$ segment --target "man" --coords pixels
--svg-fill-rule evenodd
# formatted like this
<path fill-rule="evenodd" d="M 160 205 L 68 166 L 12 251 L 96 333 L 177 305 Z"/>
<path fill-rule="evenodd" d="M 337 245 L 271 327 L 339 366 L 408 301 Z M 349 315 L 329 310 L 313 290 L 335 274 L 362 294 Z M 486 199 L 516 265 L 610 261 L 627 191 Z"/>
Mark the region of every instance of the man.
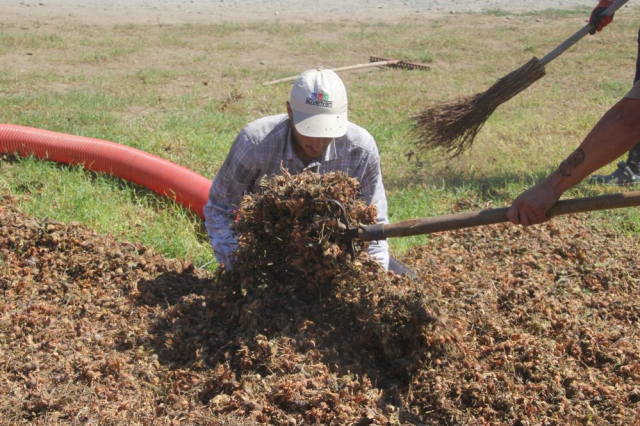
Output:
<path fill-rule="evenodd" d="M 237 247 L 237 241 L 230 228 L 236 210 L 244 193 L 259 191 L 260 180 L 265 176 L 279 174 L 281 165 L 293 175 L 308 169 L 320 173 L 340 171 L 358 179 L 361 185 L 362 197 L 365 202 L 377 206 L 377 223 L 388 223 L 387 212 L 387 201 L 382 180 L 379 153 L 373 137 L 364 129 L 348 121 L 347 114 L 348 106 L 346 88 L 336 73 L 330 70 L 309 70 L 302 73 L 294 83 L 289 100 L 286 104 L 287 113 L 259 119 L 247 125 L 236 138 L 226 159 L 213 181 L 210 191 L 208 203 L 204 207 L 205 220 L 210 242 L 219 263 L 228 269 L 232 267 L 233 253 Z M 386 268 L 398 273 L 411 272 L 389 257 L 387 241 L 379 241 L 370 243 L 368 252 Z"/>
<path fill-rule="evenodd" d="M 590 178 L 588 182 L 612 185 L 634 185 L 640 183 L 640 141 L 629 150 L 626 161 L 622 161 L 618 163 L 618 168 L 612 173 L 608 175 L 595 175 Z M 593 10 L 591 14 L 590 21 L 595 27 L 590 34 L 595 34 L 596 31 L 600 31 L 613 21 L 613 17 L 603 16 L 602 12 L 613 3 L 611 0 L 600 0 L 598 4 Z M 638 39 L 638 50 L 635 75 L 634 84 L 640 81 L 640 30 L 639 28 Z"/>
<path fill-rule="evenodd" d="M 581 144 L 565 161 L 561 163 L 558 169 L 536 185 L 518 196 L 507 212 L 507 217 L 512 223 L 527 226 L 544 222 L 548 220 L 547 212 L 558 200 L 565 191 L 579 183 L 589 174 L 614 160 L 635 145 L 640 138 L 640 80 L 633 87 L 625 96 L 604 115 L 589 133 Z"/>

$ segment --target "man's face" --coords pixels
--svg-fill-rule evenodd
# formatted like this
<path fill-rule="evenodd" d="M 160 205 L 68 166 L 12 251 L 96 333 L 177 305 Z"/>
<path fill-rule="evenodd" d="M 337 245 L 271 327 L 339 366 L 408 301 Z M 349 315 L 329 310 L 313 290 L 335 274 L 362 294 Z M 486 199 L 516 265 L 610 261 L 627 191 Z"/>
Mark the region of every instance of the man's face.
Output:
<path fill-rule="evenodd" d="M 326 150 L 334 138 L 322 138 L 305 136 L 299 133 L 295 127 L 295 125 L 291 125 L 296 153 L 303 162 L 308 162 L 313 159 L 320 157 Z M 293 122 L 293 117 L 289 102 L 287 102 L 287 108 L 289 117 Z"/>
<path fill-rule="evenodd" d="M 324 153 L 331 142 L 334 138 L 324 138 L 308 137 L 300 134 L 295 128 L 295 126 L 292 126 L 294 134 L 294 141 L 304 153 L 307 159 L 313 159 L 319 157 Z"/>

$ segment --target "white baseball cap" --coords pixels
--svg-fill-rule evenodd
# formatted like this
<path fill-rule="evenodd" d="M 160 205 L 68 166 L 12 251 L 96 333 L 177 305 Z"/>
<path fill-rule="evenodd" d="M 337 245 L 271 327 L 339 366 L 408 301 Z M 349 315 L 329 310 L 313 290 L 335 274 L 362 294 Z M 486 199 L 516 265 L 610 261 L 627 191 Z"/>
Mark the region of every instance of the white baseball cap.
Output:
<path fill-rule="evenodd" d="M 314 69 L 303 72 L 296 80 L 293 86 L 290 97 L 290 103 L 293 114 L 293 122 L 297 131 L 304 136 L 312 137 L 331 138 L 340 137 L 346 134 L 348 121 L 347 116 L 348 103 L 346 89 L 342 81 L 334 71 L 327 69 Z"/>

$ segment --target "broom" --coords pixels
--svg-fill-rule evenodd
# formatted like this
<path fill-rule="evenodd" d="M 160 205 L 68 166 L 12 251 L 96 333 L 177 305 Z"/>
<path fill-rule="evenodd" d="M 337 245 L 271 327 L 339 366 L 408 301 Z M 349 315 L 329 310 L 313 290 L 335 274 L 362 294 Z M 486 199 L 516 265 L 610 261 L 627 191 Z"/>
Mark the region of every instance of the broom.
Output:
<path fill-rule="evenodd" d="M 591 24 L 587 24 L 555 49 L 539 60 L 535 57 L 520 68 L 501 78 L 485 92 L 447 102 L 438 103 L 414 116 L 415 124 L 414 133 L 426 149 L 440 149 L 452 158 L 457 157 L 469 148 L 486 121 L 496 108 L 521 92 L 545 75 L 545 66 L 581 39 L 595 27 Z M 611 15 L 629 0 L 617 0 L 603 12 L 607 15 Z"/>

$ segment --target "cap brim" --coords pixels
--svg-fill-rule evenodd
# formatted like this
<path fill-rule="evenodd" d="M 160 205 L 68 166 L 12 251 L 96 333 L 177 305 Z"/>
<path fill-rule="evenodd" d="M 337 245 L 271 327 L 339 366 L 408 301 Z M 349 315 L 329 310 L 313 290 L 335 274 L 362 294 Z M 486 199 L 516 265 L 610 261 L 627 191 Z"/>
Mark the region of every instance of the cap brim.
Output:
<path fill-rule="evenodd" d="M 293 122 L 297 131 L 303 136 L 323 138 L 336 138 L 346 135 L 348 122 L 346 112 L 341 113 L 323 114 L 309 114 L 300 112 L 293 110 Z"/>

